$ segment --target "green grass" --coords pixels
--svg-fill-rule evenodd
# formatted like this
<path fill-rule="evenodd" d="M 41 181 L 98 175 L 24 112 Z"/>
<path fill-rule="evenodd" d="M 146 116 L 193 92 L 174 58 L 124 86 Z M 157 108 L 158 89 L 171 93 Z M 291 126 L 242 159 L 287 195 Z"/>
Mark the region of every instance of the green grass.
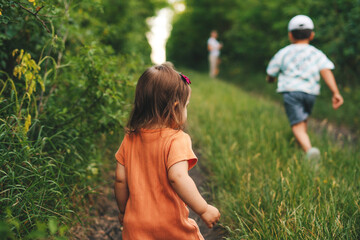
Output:
<path fill-rule="evenodd" d="M 85 206 L 84 201 L 80 196 L 84 197 L 93 191 L 90 184 L 96 176 L 93 172 L 97 166 L 94 161 L 85 159 L 81 156 L 79 142 L 85 143 L 68 132 L 59 132 L 51 136 L 44 136 L 46 127 L 40 126 L 37 120 L 28 131 L 37 133 L 36 140 L 31 140 L 21 131 L 14 131 L 18 126 L 18 121 L 0 121 L 0 128 L 0 228 L 0 232 L 4 239 L 66 239 L 65 235 L 69 228 L 70 222 L 76 218 L 76 212 L 80 206 Z M 34 131 L 39 127 L 40 131 Z M 12 118 L 16 120 L 16 116 Z"/>
<path fill-rule="evenodd" d="M 305 160 L 303 153 L 293 137 L 283 109 L 279 104 L 272 102 L 269 97 L 262 97 L 251 95 L 234 85 L 218 80 L 211 80 L 204 74 L 187 71 L 192 81 L 192 94 L 189 107 L 188 120 L 188 128 L 193 140 L 194 147 L 199 153 L 199 163 L 207 167 L 214 201 L 222 214 L 221 222 L 229 231 L 229 239 L 360 239 L 360 226 L 359 151 L 354 144 L 332 142 L 325 131 L 322 135 L 316 135 L 310 129 L 310 136 L 314 145 L 319 147 L 322 153 L 321 163 L 312 163 Z"/>

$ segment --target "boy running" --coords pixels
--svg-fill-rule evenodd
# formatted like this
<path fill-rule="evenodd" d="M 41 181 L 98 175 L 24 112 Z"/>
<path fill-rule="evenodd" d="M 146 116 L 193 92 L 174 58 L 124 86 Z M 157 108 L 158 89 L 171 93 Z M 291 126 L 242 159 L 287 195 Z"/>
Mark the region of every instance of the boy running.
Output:
<path fill-rule="evenodd" d="M 332 105 L 334 109 L 338 109 L 343 103 L 343 98 L 339 92 L 334 76 L 331 69 L 334 69 L 334 64 L 328 59 L 324 53 L 308 43 L 315 37 L 313 21 L 307 16 L 303 15 L 297 15 L 291 19 L 288 25 L 288 36 L 291 44 L 279 50 L 271 60 L 267 68 L 267 80 L 269 83 L 274 82 L 278 77 L 277 92 L 283 94 L 284 104 L 285 110 L 291 126 L 293 134 L 300 145 L 306 153 L 308 159 L 320 159 L 320 150 L 312 146 L 307 132 L 307 119 L 311 113 L 317 95 L 320 95 L 320 74 L 333 94 L 332 99 Z"/>

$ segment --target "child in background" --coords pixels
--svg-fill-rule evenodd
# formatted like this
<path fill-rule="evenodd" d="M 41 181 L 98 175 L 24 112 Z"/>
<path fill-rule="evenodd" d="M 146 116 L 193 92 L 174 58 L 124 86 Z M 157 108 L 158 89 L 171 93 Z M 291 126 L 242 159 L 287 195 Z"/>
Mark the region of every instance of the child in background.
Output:
<path fill-rule="evenodd" d="M 191 95 L 190 81 L 186 76 L 176 72 L 170 64 L 163 64 L 147 69 L 138 80 L 136 89 L 134 107 L 127 128 L 127 132 L 116 155 L 117 163 L 116 170 L 115 195 L 120 212 L 119 219 L 123 227 L 122 235 L 124 240 L 155 240 L 166 239 L 170 240 L 203 239 L 196 222 L 188 217 L 189 211 L 186 205 L 199 215 L 210 229 L 216 224 L 220 217 L 218 209 L 208 204 L 200 194 L 192 178 L 188 175 L 188 171 L 197 164 L 197 158 L 193 152 L 189 135 L 181 131 L 187 119 L 187 106 Z"/>
<path fill-rule="evenodd" d="M 220 51 L 223 46 L 217 39 L 218 35 L 217 31 L 216 30 L 212 30 L 210 36 L 210 37 L 207 42 L 207 46 L 209 53 L 209 74 L 211 78 L 216 78 L 219 73 L 220 53 Z"/>
<path fill-rule="evenodd" d="M 339 92 L 334 76 L 331 69 L 334 69 L 334 65 L 326 56 L 323 52 L 309 44 L 314 37 L 314 25 L 312 21 L 308 16 L 302 15 L 297 15 L 291 19 L 288 25 L 288 36 L 292 44 L 285 47 L 278 51 L 271 60 L 267 68 L 267 82 L 273 82 L 278 78 L 277 92 L 283 93 L 284 104 L 287 116 L 290 122 L 293 134 L 309 159 L 320 159 L 320 150 L 312 146 L 307 131 L 307 119 L 311 113 L 317 95 L 320 95 L 320 74 L 333 94 L 332 99 L 332 105 L 335 110 L 343 104 L 343 99 Z"/>

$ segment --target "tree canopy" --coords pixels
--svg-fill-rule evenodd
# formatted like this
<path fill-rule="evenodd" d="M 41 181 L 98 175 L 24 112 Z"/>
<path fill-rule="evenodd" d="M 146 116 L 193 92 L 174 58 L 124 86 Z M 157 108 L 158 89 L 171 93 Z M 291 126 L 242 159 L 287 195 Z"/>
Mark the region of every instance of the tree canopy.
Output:
<path fill-rule="evenodd" d="M 167 46 L 168 57 L 171 61 L 191 67 L 202 68 L 206 67 L 207 55 L 206 42 L 212 29 L 219 31 L 219 40 L 223 42 L 222 57 L 223 61 L 222 66 L 235 67 L 241 65 L 247 68 L 264 71 L 265 66 L 275 52 L 289 43 L 287 36 L 287 23 L 294 15 L 303 14 L 310 16 L 314 22 L 316 35 L 312 44 L 323 51 L 335 62 L 336 68 L 335 72 L 341 84 L 358 84 L 360 57 L 359 53 L 360 47 L 359 39 L 360 35 L 360 27 L 358 23 L 360 19 L 360 2 L 355 0 L 315 0 L 290 1 L 280 0 L 267 1 L 251 0 L 185 0 L 186 10 L 174 19 L 173 30 Z"/>

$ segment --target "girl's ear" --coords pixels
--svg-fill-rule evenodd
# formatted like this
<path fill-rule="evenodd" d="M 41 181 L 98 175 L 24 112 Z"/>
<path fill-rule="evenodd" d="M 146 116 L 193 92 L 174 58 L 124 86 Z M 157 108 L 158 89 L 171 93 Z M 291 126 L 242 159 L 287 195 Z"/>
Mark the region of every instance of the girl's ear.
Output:
<path fill-rule="evenodd" d="M 173 110 L 176 111 L 179 107 L 179 101 L 175 101 L 175 103 L 173 105 Z"/>

